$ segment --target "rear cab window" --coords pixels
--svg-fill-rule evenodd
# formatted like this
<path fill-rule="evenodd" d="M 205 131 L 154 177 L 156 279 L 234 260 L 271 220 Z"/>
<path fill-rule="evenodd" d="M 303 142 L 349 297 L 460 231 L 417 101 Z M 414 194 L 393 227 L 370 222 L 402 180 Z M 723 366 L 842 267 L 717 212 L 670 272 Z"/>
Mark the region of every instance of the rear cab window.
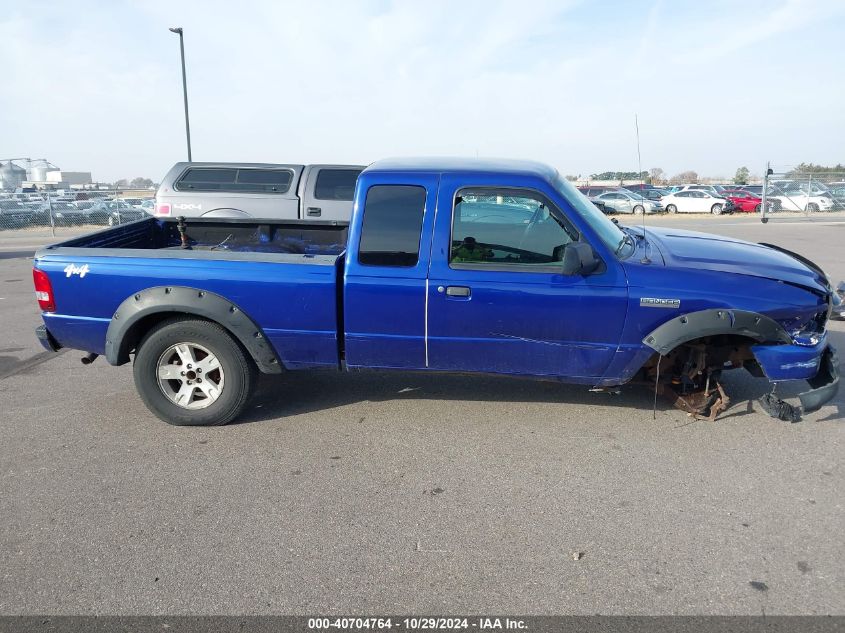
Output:
<path fill-rule="evenodd" d="M 367 192 L 365 201 L 360 240 L 358 250 L 358 260 L 361 265 L 396 267 L 415 267 L 419 259 L 420 242 L 426 199 L 426 188 L 416 185 L 373 185 Z"/>
<path fill-rule="evenodd" d="M 289 169 L 229 168 L 203 167 L 193 167 L 187 169 L 177 181 L 174 187 L 177 191 L 252 193 L 280 194 L 285 193 L 290 189 L 293 178 L 293 171 Z"/>

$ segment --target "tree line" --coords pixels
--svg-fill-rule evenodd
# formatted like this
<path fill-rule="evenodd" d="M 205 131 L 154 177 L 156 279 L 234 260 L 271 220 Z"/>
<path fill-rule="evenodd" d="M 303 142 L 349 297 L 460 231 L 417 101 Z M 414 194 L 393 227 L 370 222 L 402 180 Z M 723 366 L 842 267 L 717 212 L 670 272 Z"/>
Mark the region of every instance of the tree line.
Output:
<path fill-rule="evenodd" d="M 153 180 L 148 178 L 137 177 L 130 180 L 125 178 L 116 181 L 111 185 L 116 189 L 147 189 L 151 187 L 157 187 L 158 183 L 154 182 Z"/>
<path fill-rule="evenodd" d="M 646 183 L 658 186 L 691 183 L 697 183 L 701 180 L 699 174 L 693 170 L 682 171 L 670 177 L 662 168 L 656 167 L 643 172 L 625 171 L 608 171 L 588 175 L 591 181 L 621 181 L 640 180 Z M 832 166 L 825 166 L 801 162 L 783 175 L 787 178 L 798 178 L 811 175 L 821 180 L 845 180 L 845 165 L 839 164 Z M 739 166 L 731 180 L 734 185 L 747 185 L 753 176 L 747 166 Z M 566 179 L 573 182 L 581 180 L 581 176 L 567 175 Z"/>

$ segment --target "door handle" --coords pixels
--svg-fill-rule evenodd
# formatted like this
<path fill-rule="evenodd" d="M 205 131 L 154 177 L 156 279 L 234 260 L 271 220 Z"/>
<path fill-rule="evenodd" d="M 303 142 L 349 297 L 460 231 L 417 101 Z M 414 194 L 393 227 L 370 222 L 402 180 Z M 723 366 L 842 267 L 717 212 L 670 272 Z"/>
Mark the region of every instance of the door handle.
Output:
<path fill-rule="evenodd" d="M 306 211 L 307 216 L 312 217 L 320 217 L 321 215 L 321 208 L 315 207 L 308 207 Z"/>
<path fill-rule="evenodd" d="M 456 297 L 469 298 L 471 293 L 470 288 L 461 286 L 450 286 L 446 288 L 446 295 L 452 297 Z"/>

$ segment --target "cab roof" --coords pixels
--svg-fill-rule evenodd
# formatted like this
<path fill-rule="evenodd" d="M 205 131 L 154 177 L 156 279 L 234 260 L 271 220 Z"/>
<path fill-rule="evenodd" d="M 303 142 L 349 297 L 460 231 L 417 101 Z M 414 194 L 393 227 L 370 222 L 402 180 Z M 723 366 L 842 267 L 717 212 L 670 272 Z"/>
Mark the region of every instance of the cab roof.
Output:
<path fill-rule="evenodd" d="M 526 176 L 532 176 L 546 180 L 551 180 L 556 177 L 557 171 L 550 166 L 543 163 L 523 160 L 487 158 L 426 157 L 422 158 L 389 158 L 377 161 L 368 166 L 364 172 L 378 172 L 453 173 L 516 174 Z"/>

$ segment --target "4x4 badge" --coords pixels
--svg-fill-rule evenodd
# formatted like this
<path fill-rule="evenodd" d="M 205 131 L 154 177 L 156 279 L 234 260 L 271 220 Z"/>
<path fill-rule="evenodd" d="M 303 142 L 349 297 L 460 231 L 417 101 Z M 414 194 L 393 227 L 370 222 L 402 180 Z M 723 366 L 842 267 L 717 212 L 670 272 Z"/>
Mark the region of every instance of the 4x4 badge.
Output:
<path fill-rule="evenodd" d="M 84 278 L 89 271 L 89 266 L 85 264 L 78 266 L 72 263 L 65 267 L 63 271 L 69 279 L 73 275 L 78 275 L 80 278 Z"/>

